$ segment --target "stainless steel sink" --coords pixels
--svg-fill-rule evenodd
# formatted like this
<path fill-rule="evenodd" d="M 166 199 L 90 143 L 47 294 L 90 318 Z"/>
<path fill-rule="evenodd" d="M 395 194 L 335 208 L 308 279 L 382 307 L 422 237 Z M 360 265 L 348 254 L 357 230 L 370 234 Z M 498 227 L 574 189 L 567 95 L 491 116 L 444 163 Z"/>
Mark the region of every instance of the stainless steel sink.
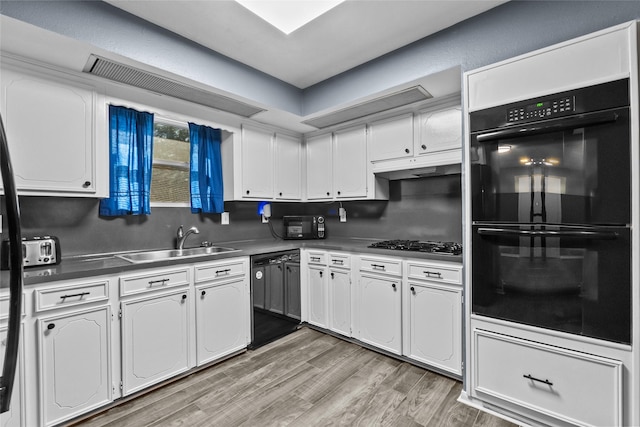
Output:
<path fill-rule="evenodd" d="M 186 249 L 181 249 L 160 250 L 140 252 L 116 255 L 118 257 L 133 263 L 140 263 L 158 261 L 181 258 L 187 258 L 236 252 L 240 250 L 234 248 L 214 246 L 208 246 L 206 247 L 202 247 Z"/>

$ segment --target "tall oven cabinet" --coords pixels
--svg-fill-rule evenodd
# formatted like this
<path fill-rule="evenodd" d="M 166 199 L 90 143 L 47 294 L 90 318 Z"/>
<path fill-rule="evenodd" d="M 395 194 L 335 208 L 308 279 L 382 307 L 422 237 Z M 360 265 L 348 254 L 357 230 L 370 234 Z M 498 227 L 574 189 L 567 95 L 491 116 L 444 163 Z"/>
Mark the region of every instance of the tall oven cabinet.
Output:
<path fill-rule="evenodd" d="M 640 237 L 635 229 L 640 223 L 640 177 L 638 46 L 638 23 L 630 22 L 469 72 L 464 74 L 465 142 L 464 171 L 465 204 L 464 221 L 466 368 L 461 401 L 488 408 L 517 423 L 558 426 L 640 425 Z"/>

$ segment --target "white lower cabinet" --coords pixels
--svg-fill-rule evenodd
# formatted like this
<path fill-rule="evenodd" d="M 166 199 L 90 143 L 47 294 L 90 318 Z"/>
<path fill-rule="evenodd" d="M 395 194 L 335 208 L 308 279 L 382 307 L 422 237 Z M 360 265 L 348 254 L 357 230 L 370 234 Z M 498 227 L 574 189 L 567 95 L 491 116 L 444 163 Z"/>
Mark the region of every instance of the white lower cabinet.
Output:
<path fill-rule="evenodd" d="M 458 375 L 462 375 L 461 362 L 461 349 L 462 339 L 461 316 L 462 288 L 445 287 L 411 280 L 407 284 L 408 303 L 406 309 L 408 318 L 406 348 L 404 354 L 408 357 Z"/>
<path fill-rule="evenodd" d="M 351 274 L 349 270 L 330 268 L 329 277 L 329 287 L 328 291 L 329 297 L 329 329 L 342 335 L 351 336 Z"/>
<path fill-rule="evenodd" d="M 109 403 L 112 397 L 110 337 L 111 313 L 109 305 L 100 307 L 58 314 L 38 319 L 37 337 L 39 353 L 40 386 L 42 407 L 42 425 L 54 425 Z"/>
<path fill-rule="evenodd" d="M 361 273 L 359 280 L 359 299 L 358 304 L 359 308 L 358 315 L 359 340 L 396 354 L 401 354 L 402 350 L 401 287 L 401 277 L 389 277 L 367 273 Z"/>
<path fill-rule="evenodd" d="M 473 329 L 473 393 L 484 400 L 520 412 L 527 411 L 529 418 L 538 418 L 541 423 L 555 425 L 602 426 L 622 426 L 622 387 L 623 363 L 619 361 L 479 329 Z"/>
<path fill-rule="evenodd" d="M 462 297 L 461 266 L 453 264 L 406 261 L 407 279 L 405 283 L 403 307 L 403 354 L 410 358 L 456 375 L 462 375 Z"/>
<path fill-rule="evenodd" d="M 8 411 L 0 414 L 0 427 L 20 427 L 25 425 L 24 384 L 24 353 L 21 346 L 18 355 L 18 359 L 12 394 L 10 407 Z M 4 359 L 6 347 L 7 327 L 3 325 L 0 329 L 0 373 L 4 365 Z M 2 315 L 8 311 L 1 311 Z"/>
<path fill-rule="evenodd" d="M 196 292 L 195 300 L 196 310 L 196 357 L 198 366 L 211 362 L 243 349 L 247 347 L 250 338 L 249 329 L 249 289 L 247 273 L 248 269 L 248 259 L 243 260 L 196 265 L 195 270 Z M 206 271 L 219 272 L 212 279 L 207 276 Z"/>
<path fill-rule="evenodd" d="M 191 330 L 190 289 L 184 288 L 169 293 L 157 294 L 129 300 L 121 303 L 122 317 L 122 378 L 123 394 L 128 395 L 137 391 L 186 371 L 190 368 L 190 336 Z"/>
<path fill-rule="evenodd" d="M 328 313 L 327 309 L 328 297 L 328 270 L 326 266 L 316 265 L 309 265 L 307 273 L 309 302 L 308 305 L 308 323 L 324 328 L 328 328 Z"/>

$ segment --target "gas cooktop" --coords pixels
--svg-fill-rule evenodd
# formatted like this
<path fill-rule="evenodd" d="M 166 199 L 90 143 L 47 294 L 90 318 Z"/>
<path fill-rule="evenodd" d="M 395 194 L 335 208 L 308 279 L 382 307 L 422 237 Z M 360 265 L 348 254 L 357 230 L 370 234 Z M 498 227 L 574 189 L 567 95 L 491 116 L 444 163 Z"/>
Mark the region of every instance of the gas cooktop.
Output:
<path fill-rule="evenodd" d="M 458 255 L 462 253 L 462 245 L 454 242 L 437 242 L 429 241 L 407 240 L 387 240 L 383 241 L 377 242 L 370 244 L 368 248 L 375 248 L 395 250 L 412 251 L 434 253 L 450 255 Z"/>

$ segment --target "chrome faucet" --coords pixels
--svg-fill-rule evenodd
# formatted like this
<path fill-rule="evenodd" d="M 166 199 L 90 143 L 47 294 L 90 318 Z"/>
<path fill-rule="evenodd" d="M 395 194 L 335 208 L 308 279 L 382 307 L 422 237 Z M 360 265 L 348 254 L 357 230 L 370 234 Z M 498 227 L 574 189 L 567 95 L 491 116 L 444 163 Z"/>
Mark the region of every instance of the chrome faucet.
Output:
<path fill-rule="evenodd" d="M 177 230 L 177 234 L 176 249 L 181 250 L 182 250 L 185 242 L 187 238 L 190 234 L 199 234 L 199 230 L 194 226 L 190 228 L 185 232 L 184 232 L 182 224 Z"/>

